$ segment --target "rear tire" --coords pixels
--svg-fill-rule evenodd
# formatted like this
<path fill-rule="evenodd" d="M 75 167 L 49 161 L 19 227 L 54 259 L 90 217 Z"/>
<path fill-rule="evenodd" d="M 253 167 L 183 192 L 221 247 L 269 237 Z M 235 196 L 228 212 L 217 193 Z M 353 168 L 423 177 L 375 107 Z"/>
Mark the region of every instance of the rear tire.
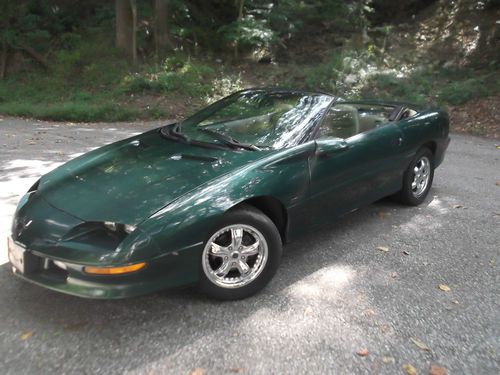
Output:
<path fill-rule="evenodd" d="M 261 211 L 249 205 L 243 205 L 235 209 L 228 211 L 221 219 L 211 232 L 205 243 L 201 258 L 201 268 L 200 287 L 205 293 L 214 298 L 224 300 L 234 300 L 248 297 L 256 293 L 266 286 L 275 274 L 280 264 L 282 253 L 282 244 L 280 235 L 274 223 Z"/>
<path fill-rule="evenodd" d="M 422 203 L 428 194 L 433 182 L 434 170 L 434 158 L 432 152 L 426 147 L 422 147 L 416 154 L 403 176 L 403 186 L 400 192 L 396 194 L 396 198 L 403 203 L 412 206 L 416 206 Z"/>

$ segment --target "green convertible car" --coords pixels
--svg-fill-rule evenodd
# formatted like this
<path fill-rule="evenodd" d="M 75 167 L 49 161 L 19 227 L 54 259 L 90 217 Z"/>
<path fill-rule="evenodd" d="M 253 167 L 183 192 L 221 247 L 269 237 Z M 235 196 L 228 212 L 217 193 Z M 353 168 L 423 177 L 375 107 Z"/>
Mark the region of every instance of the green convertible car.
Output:
<path fill-rule="evenodd" d="M 282 254 L 282 246 L 315 225 L 387 196 L 395 196 L 403 203 L 417 205 L 423 202 L 432 184 L 434 170 L 442 161 L 449 142 L 449 121 L 446 112 L 436 109 L 424 109 L 405 104 L 370 101 L 348 101 L 323 93 L 276 89 L 251 89 L 235 93 L 209 106 L 181 122 L 167 125 L 97 149 L 68 162 L 42 177 L 22 198 L 17 208 L 8 242 L 9 258 L 15 274 L 28 281 L 58 291 L 89 298 L 122 298 L 188 284 L 196 284 L 210 296 L 221 299 L 236 299 L 250 296 L 265 286 L 277 271 Z"/>

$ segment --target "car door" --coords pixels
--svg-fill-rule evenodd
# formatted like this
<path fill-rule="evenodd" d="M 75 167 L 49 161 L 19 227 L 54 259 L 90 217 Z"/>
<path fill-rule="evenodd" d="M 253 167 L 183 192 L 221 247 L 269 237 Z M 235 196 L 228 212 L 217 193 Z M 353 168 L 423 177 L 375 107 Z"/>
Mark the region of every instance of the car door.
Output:
<path fill-rule="evenodd" d="M 366 105 L 358 105 L 346 103 L 338 103 L 330 109 L 320 126 L 316 141 L 316 152 L 309 158 L 310 184 L 308 195 L 308 219 L 313 224 L 320 223 L 326 219 L 337 216 L 377 200 L 400 189 L 403 158 L 401 147 L 403 134 L 396 123 L 388 121 L 392 109 L 388 108 L 385 115 L 376 112 L 373 106 L 367 106 L 373 110 L 368 111 Z M 378 113 L 372 116 L 369 119 L 367 113 Z"/>

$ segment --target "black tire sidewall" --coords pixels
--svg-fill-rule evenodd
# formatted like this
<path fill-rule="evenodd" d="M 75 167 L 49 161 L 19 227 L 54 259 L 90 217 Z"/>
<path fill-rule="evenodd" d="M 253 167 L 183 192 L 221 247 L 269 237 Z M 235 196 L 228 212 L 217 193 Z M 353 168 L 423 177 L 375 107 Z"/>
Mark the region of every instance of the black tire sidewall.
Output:
<path fill-rule="evenodd" d="M 204 249 L 211 236 L 220 229 L 230 225 L 239 224 L 244 224 L 252 226 L 262 233 L 267 242 L 268 250 L 268 258 L 263 270 L 258 277 L 247 285 L 239 288 L 231 289 L 218 286 L 208 279 L 202 267 L 203 258 L 203 250 L 199 259 L 200 271 L 200 280 L 199 285 L 202 291 L 214 298 L 224 300 L 234 300 L 248 297 L 256 293 L 267 285 L 275 274 L 280 264 L 282 253 L 282 243 L 280 235 L 274 223 L 264 213 L 251 206 L 243 205 L 238 208 L 231 210 L 224 214 L 218 222 L 210 232 L 203 244 Z"/>
<path fill-rule="evenodd" d="M 416 154 L 414 158 L 405 172 L 403 178 L 403 187 L 400 193 L 400 200 L 404 203 L 415 206 L 421 204 L 426 198 L 432 186 L 434 174 L 434 157 L 431 151 L 426 147 L 422 147 Z M 413 194 L 412 190 L 411 185 L 413 181 L 413 170 L 416 164 L 423 156 L 427 157 L 430 163 L 430 173 L 429 180 L 427 186 L 425 190 L 420 196 L 416 197 Z"/>

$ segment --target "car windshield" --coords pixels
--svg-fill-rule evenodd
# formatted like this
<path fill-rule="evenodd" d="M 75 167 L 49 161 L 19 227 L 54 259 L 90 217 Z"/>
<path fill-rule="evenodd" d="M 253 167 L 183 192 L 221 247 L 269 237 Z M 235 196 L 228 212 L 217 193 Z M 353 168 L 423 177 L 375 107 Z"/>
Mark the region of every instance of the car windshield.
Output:
<path fill-rule="evenodd" d="M 234 146 L 240 144 L 249 149 L 271 148 L 276 149 L 290 147 L 298 144 L 310 134 L 316 123 L 320 120 L 333 99 L 331 96 L 319 94 L 307 94 L 300 92 L 289 91 L 285 92 L 275 91 L 253 90 L 234 94 L 215 103 L 204 109 L 182 122 L 179 129 L 183 136 L 196 141 L 225 143 Z"/>

